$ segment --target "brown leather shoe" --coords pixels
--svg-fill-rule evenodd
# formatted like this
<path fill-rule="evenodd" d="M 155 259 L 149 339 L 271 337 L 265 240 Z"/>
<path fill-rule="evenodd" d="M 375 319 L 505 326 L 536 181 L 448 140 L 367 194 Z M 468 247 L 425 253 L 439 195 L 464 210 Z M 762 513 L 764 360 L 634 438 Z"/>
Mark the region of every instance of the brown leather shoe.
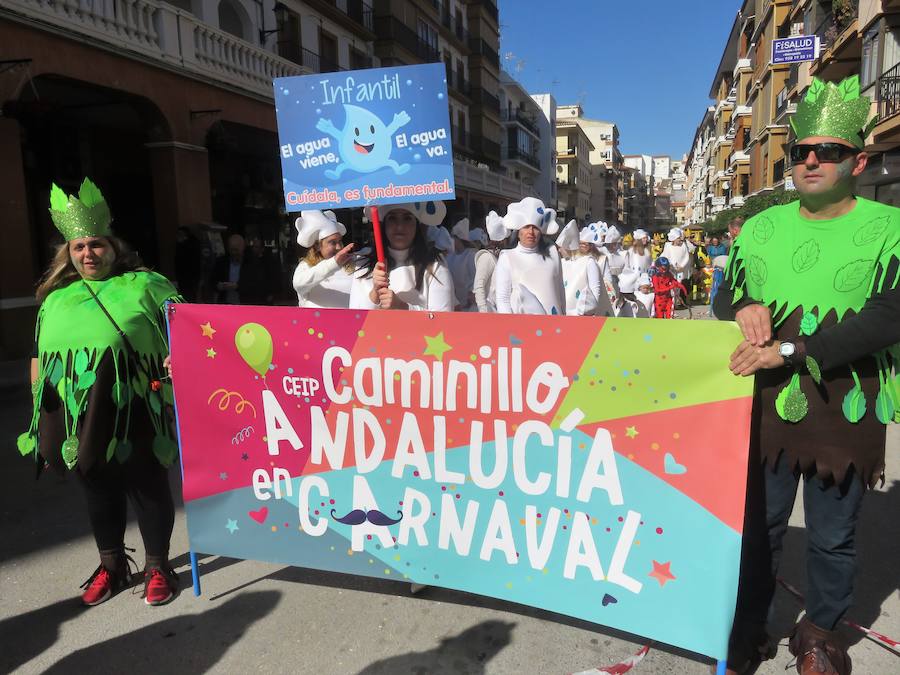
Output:
<path fill-rule="evenodd" d="M 789 642 L 789 650 L 797 659 L 797 671 L 802 675 L 850 675 L 852 671 L 852 662 L 837 631 L 827 631 L 815 625 L 804 617 L 795 627 Z"/>

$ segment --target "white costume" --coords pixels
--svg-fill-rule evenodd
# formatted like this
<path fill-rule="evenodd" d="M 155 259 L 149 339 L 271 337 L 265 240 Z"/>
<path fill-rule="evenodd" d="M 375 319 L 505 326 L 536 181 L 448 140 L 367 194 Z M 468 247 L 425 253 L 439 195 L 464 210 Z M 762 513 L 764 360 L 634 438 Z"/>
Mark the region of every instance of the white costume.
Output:
<path fill-rule="evenodd" d="M 654 317 L 654 304 L 655 294 L 652 290 L 648 293 L 644 293 L 640 291 L 640 286 L 652 286 L 650 275 L 645 273 L 640 275 L 636 283 L 634 294 L 636 299 L 644 308 L 646 312 L 646 316 L 650 317 Z"/>
<path fill-rule="evenodd" d="M 453 311 L 455 300 L 452 278 L 443 257 L 431 264 L 425 272 L 421 291 L 415 286 L 415 267 L 409 259 L 409 250 L 400 251 L 387 247 L 386 252 L 394 264 L 388 275 L 389 287 L 401 301 L 407 304 L 410 311 Z M 446 213 L 445 203 L 438 201 L 379 206 L 379 215 L 383 220 L 391 210 L 404 210 L 412 213 L 420 224 L 426 226 L 426 238 L 433 243 L 442 239 L 441 233 L 428 231 L 441 223 Z M 380 305 L 371 302 L 370 295 L 375 283 L 366 268 L 355 273 L 350 291 L 350 308 L 371 310 L 379 309 Z"/>
<path fill-rule="evenodd" d="M 401 301 L 407 304 L 410 310 L 419 311 L 439 311 L 448 312 L 453 311 L 455 300 L 452 278 L 446 265 L 441 261 L 432 264 L 425 272 L 422 291 L 415 287 L 415 267 L 409 262 L 409 250 L 399 251 L 388 248 L 386 252 L 395 262 L 395 267 L 389 272 L 389 287 Z M 380 305 L 371 302 L 370 296 L 374 283 L 371 277 L 365 277 L 367 270 L 360 270 L 353 279 L 350 295 L 350 308 L 371 310 L 379 309 Z"/>
<path fill-rule="evenodd" d="M 593 224 L 586 227 L 579 233 L 575 221 L 570 221 L 557 240 L 557 245 L 566 250 L 572 252 L 572 258 L 562 261 L 563 278 L 567 315 L 587 316 L 615 316 L 613 308 L 606 290 L 604 279 L 596 259 L 592 255 L 578 253 L 580 243 L 590 244 L 594 248 L 601 235 Z"/>
<path fill-rule="evenodd" d="M 691 277 L 693 264 L 693 258 L 692 253 L 694 249 L 694 245 L 686 241 L 679 246 L 674 243 L 677 239 L 684 237 L 680 228 L 672 228 L 667 236 L 668 240 L 663 249 L 661 256 L 669 260 L 671 270 L 676 279 L 683 280 Z"/>
<path fill-rule="evenodd" d="M 478 311 L 482 313 L 497 313 L 496 296 L 496 279 L 495 272 L 499 250 L 484 249 L 476 252 L 475 257 L 475 276 L 473 286 L 473 290 Z M 508 232 L 503 225 L 503 220 L 496 212 L 490 211 L 486 218 L 486 231 L 479 228 L 470 231 L 470 239 L 473 233 L 478 233 L 479 240 L 486 244 L 488 235 L 492 241 L 502 241 L 508 237 Z"/>
<path fill-rule="evenodd" d="M 565 310 L 565 297 L 562 280 L 562 272 L 559 254 L 552 245 L 543 256 L 537 247 L 527 248 L 519 244 L 515 249 L 504 251 L 500 254 L 495 270 L 497 303 L 498 312 L 522 314 L 563 314 Z M 542 234 L 555 234 L 559 229 L 555 219 L 555 210 L 545 207 L 541 200 L 530 197 L 510 205 L 502 226 L 509 232 L 517 231 L 528 225 L 538 226 Z"/>
<path fill-rule="evenodd" d="M 464 311 L 469 309 L 475 274 L 475 250 L 467 246 L 458 252 L 454 251 L 449 253 L 446 258 L 447 265 L 452 276 L 456 293 L 456 305 Z M 465 218 L 456 223 L 451 230 L 452 237 L 464 242 L 469 242 L 469 220 Z"/>
<path fill-rule="evenodd" d="M 300 307 L 319 308 L 348 308 L 352 276 L 344 268 L 339 266 L 335 256 L 311 267 L 305 259 L 299 263 L 293 275 L 293 286 L 297 294 Z M 334 234 L 346 235 L 346 227 L 337 221 L 335 214 L 330 211 L 302 211 L 300 217 L 296 219 L 295 226 L 298 231 L 297 243 L 307 248 L 312 247 L 316 242 Z"/>

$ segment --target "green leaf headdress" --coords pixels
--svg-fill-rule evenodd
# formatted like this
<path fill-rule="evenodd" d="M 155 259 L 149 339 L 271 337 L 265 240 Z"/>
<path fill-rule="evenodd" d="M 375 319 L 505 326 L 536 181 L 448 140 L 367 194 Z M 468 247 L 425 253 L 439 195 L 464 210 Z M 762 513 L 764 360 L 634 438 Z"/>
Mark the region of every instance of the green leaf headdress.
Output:
<path fill-rule="evenodd" d="M 99 189 L 89 178 L 85 178 L 77 195 L 66 195 L 64 191 L 55 184 L 52 184 L 50 199 L 50 213 L 53 223 L 67 241 L 82 237 L 101 236 L 110 236 L 111 215 L 107 203 Z"/>
<path fill-rule="evenodd" d="M 877 121 L 877 116 L 869 119 L 871 100 L 860 96 L 860 84 L 858 74 L 845 79 L 839 84 L 827 82 L 814 78 L 803 100 L 798 104 L 796 113 L 789 120 L 797 139 L 803 139 L 816 136 L 840 138 L 860 149 L 865 146 L 865 140 Z"/>

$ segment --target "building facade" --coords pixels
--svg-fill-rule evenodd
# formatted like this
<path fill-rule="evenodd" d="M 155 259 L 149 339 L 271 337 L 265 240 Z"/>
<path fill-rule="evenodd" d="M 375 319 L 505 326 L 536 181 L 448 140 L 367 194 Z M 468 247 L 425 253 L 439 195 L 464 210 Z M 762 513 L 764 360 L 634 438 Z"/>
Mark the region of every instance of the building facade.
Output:
<path fill-rule="evenodd" d="M 591 213 L 592 185 L 592 167 L 590 154 L 596 149 L 581 126 L 573 119 L 558 116 L 555 128 L 556 138 L 558 201 L 558 217 L 565 222 L 574 218 L 581 223 L 585 222 Z M 569 107 L 559 107 L 558 114 L 564 109 Z"/>

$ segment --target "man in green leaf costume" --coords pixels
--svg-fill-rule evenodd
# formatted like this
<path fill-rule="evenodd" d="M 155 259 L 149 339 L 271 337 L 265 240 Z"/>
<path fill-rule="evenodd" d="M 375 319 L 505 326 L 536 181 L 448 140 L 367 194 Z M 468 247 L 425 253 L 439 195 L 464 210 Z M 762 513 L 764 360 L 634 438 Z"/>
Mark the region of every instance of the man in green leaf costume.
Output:
<path fill-rule="evenodd" d="M 174 522 L 174 508 L 166 471 L 178 452 L 169 419 L 173 391 L 165 376 L 164 360 L 168 352 L 164 312 L 166 302 L 178 299 L 176 290 L 165 278 L 140 266 L 137 256 L 110 231 L 111 215 L 101 191 L 87 178 L 76 195 L 66 195 L 58 186 L 52 185 L 50 217 L 67 242 L 60 246 L 36 293 L 41 302 L 36 329 L 36 352 L 32 364 L 33 414 L 29 430 L 17 439 L 20 453 L 33 455 L 39 472 L 46 467 L 73 470 L 84 489 L 91 523 L 102 563 L 84 584 L 83 603 L 91 606 L 107 600 L 131 580 L 123 541 L 126 522 L 126 501 L 130 498 L 137 516 L 146 552 L 144 600 L 151 605 L 162 604 L 173 598 L 177 583 L 168 561 L 169 543 Z"/>
<path fill-rule="evenodd" d="M 794 630 L 789 643 L 800 673 L 850 673 L 851 661 L 835 630 L 851 603 L 855 561 L 855 529 L 862 497 L 883 476 L 886 428 L 900 409 L 897 383 L 890 368 L 898 359 L 900 338 L 900 209 L 855 196 L 855 179 L 866 167 L 865 139 L 873 126 L 868 99 L 860 96 L 858 76 L 836 84 L 814 80 L 790 122 L 797 139 L 789 150 L 799 201 L 768 209 L 747 221 L 731 252 L 724 287 L 716 299 L 715 316 L 738 321 L 745 339 L 732 355 L 730 367 L 737 376 L 756 375 L 756 383 L 741 580 L 729 665 L 738 672 L 766 651 L 765 623 L 775 586 L 775 576 L 799 480 L 803 476 L 808 545 L 808 585 L 806 615 Z"/>

